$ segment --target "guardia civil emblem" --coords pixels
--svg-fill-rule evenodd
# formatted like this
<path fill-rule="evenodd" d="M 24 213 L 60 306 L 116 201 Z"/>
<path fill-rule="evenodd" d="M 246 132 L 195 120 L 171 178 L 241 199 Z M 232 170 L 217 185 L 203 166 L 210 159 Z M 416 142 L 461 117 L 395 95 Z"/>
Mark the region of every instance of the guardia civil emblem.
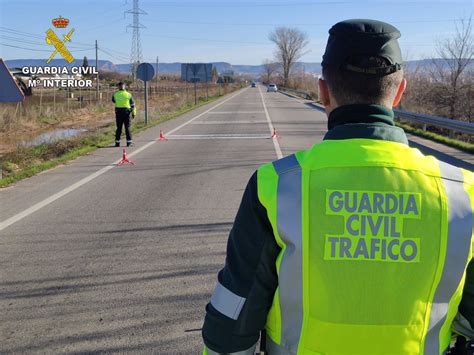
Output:
<path fill-rule="evenodd" d="M 65 45 L 66 42 L 71 42 L 71 37 L 74 32 L 74 28 L 71 29 L 67 34 L 63 34 L 63 39 L 62 41 L 50 27 L 46 32 L 47 36 L 45 41 L 50 45 L 54 46 L 55 49 L 46 62 L 49 63 L 55 56 L 58 52 L 68 63 L 74 62 L 74 58 Z M 69 24 L 69 20 L 60 16 L 52 20 L 52 23 L 55 28 L 65 29 Z"/>

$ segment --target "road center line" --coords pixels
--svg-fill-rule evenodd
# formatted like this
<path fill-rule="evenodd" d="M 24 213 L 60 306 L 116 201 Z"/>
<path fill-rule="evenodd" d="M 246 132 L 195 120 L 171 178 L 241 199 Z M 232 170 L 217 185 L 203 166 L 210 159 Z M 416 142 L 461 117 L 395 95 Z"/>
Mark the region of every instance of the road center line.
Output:
<path fill-rule="evenodd" d="M 270 134 L 273 134 L 274 130 L 273 124 L 272 124 L 270 116 L 268 112 L 264 98 L 264 97 L 260 88 L 259 86 L 258 88 L 264 109 L 265 114 L 267 119 L 270 132 Z M 272 140 L 274 144 L 275 151 L 278 159 L 284 158 L 277 138 L 273 138 Z"/>
<path fill-rule="evenodd" d="M 238 121 L 229 120 L 225 121 L 202 121 L 194 122 L 191 124 L 196 125 L 204 125 L 223 124 L 266 124 L 268 120 L 258 120 L 254 121 L 248 120 L 240 120 Z"/>
<path fill-rule="evenodd" d="M 260 114 L 265 112 L 263 111 L 211 111 L 213 112 L 209 112 L 209 114 L 245 114 Z"/>
<path fill-rule="evenodd" d="M 114 168 L 115 166 L 121 159 L 118 159 L 110 165 L 106 166 L 86 177 L 43 200 L 37 203 L 23 211 L 1 222 L 0 223 L 0 231 L 32 214 L 78 188 L 86 184 L 99 176 Z M 239 95 L 247 89 L 244 89 L 215 105 L 209 109 L 194 117 L 167 133 L 170 135 L 188 124 L 201 117 L 213 109 L 220 106 L 235 97 Z M 156 143 L 156 141 L 152 141 L 128 154 L 129 157 L 133 157 Z"/>
<path fill-rule="evenodd" d="M 204 140 L 229 139 L 271 139 L 272 137 L 267 134 L 208 134 L 194 135 L 168 135 L 166 139 L 173 140 L 187 140 L 200 139 Z"/>

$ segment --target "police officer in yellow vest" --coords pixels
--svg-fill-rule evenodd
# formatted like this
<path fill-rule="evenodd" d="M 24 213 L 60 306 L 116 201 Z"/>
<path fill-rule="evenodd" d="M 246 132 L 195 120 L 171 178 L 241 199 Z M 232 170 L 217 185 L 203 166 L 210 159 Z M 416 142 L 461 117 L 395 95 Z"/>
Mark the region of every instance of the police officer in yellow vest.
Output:
<path fill-rule="evenodd" d="M 465 347 L 461 342 L 474 336 L 474 265 L 472 259 L 474 188 L 474 174 L 424 155 L 409 146 L 405 133 L 395 125 L 393 108 L 399 103 L 406 86 L 403 76 L 401 52 L 398 43 L 399 31 L 389 24 L 372 20 L 346 20 L 331 27 L 322 65 L 323 77 L 320 81 L 320 97 L 328 115 L 328 131 L 322 143 L 261 167 L 250 179 L 229 237 L 225 267 L 219 272 L 217 286 L 207 306 L 203 330 L 204 354 L 254 354 L 260 331 L 266 330 L 265 341 L 267 354 L 428 354 L 446 354 L 455 334 L 461 335 L 458 348 Z"/>
<path fill-rule="evenodd" d="M 121 135 L 122 131 L 122 126 L 125 126 L 125 130 L 127 142 L 127 147 L 132 146 L 133 144 L 131 131 L 130 126 L 130 115 L 134 118 L 136 114 L 136 110 L 134 101 L 132 96 L 127 90 L 126 92 L 125 83 L 119 81 L 118 87 L 119 91 L 115 92 L 111 100 L 115 103 L 116 125 L 116 135 L 115 146 L 118 147 L 120 146 Z"/>

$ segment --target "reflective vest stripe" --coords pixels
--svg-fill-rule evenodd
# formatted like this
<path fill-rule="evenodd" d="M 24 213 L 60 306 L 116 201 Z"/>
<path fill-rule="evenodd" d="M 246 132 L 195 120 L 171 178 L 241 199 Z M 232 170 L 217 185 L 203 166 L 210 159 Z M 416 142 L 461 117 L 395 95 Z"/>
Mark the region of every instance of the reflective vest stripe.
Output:
<path fill-rule="evenodd" d="M 303 319 L 303 300 L 302 293 L 303 289 L 302 276 L 302 175 L 301 168 L 295 156 L 295 154 L 272 163 L 278 175 L 277 200 L 277 225 L 279 236 L 285 244 L 285 248 L 279 271 L 279 285 L 278 289 L 281 313 L 281 346 L 296 354 L 299 342 Z"/>
<path fill-rule="evenodd" d="M 442 327 L 446 320 L 449 303 L 460 283 L 467 266 L 472 235 L 473 221 L 473 213 L 469 196 L 465 190 L 463 184 L 464 180 L 462 170 L 456 167 L 440 162 L 440 168 L 442 180 L 447 197 L 448 217 L 448 231 L 446 251 L 444 266 L 441 278 L 436 290 L 432 303 L 429 325 L 425 343 L 425 354 L 439 354 L 441 350 L 440 347 L 440 332 Z"/>
<path fill-rule="evenodd" d="M 219 282 L 218 282 L 210 302 L 215 309 L 226 316 L 232 319 L 237 320 L 244 304 L 246 300 L 246 298 L 238 296 L 229 290 Z"/>
<path fill-rule="evenodd" d="M 272 339 L 271 338 L 267 336 L 266 339 L 266 352 L 270 355 L 293 355 L 297 353 L 290 352 L 290 351 L 272 341 Z"/>

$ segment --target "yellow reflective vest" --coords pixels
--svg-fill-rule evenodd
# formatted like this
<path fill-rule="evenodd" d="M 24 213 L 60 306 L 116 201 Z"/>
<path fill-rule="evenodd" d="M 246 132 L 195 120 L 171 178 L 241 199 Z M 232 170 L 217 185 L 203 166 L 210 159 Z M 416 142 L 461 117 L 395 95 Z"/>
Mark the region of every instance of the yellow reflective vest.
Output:
<path fill-rule="evenodd" d="M 131 109 L 131 107 L 132 107 L 130 102 L 132 98 L 131 94 L 125 90 L 120 90 L 116 92 L 115 92 L 113 96 L 113 99 L 115 103 L 115 107 L 118 108 L 126 108 Z"/>
<path fill-rule="evenodd" d="M 277 260 L 278 286 L 266 323 L 268 354 L 443 354 L 450 344 L 452 332 L 451 327 L 461 299 L 467 265 L 472 257 L 474 189 L 474 174 L 423 155 L 417 150 L 396 142 L 367 139 L 326 140 L 307 151 L 300 152 L 262 167 L 258 171 L 258 197 L 265 207 L 281 252 Z"/>

